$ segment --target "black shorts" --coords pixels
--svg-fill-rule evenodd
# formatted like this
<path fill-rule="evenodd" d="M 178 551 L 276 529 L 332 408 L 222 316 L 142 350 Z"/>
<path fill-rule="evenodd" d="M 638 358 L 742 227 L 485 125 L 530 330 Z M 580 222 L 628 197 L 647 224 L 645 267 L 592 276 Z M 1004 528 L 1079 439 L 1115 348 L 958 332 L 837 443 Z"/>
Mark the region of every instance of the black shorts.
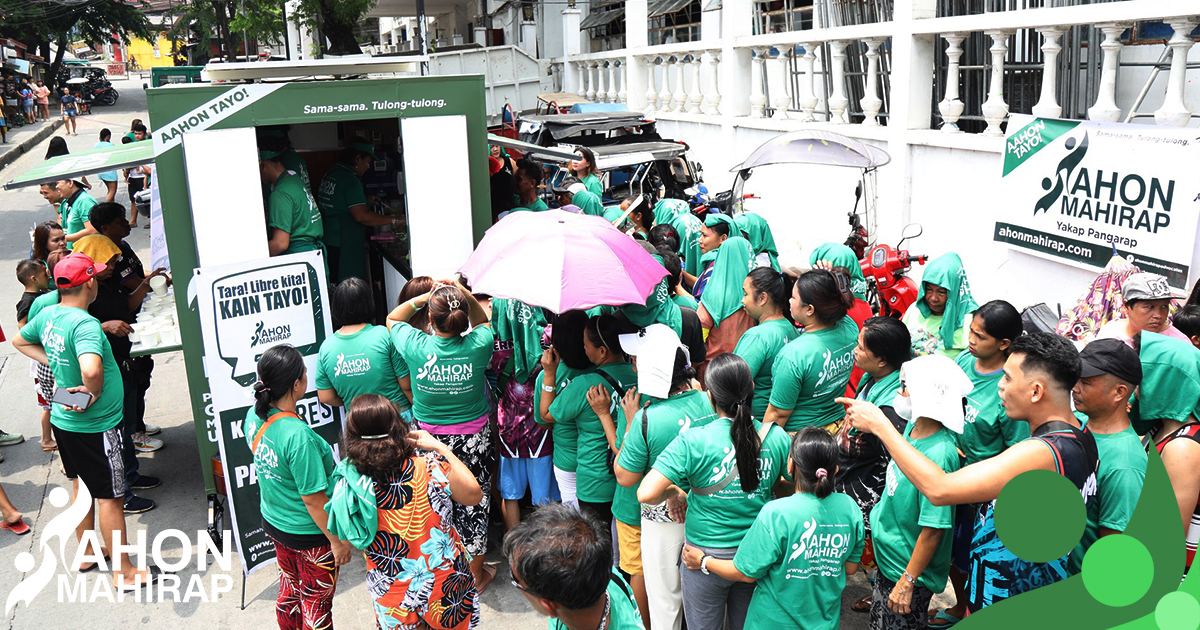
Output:
<path fill-rule="evenodd" d="M 53 425 L 53 432 L 67 477 L 71 479 L 79 479 L 87 488 L 92 497 L 98 499 L 113 499 L 123 497 L 125 485 L 125 470 L 122 449 L 122 438 L 119 426 L 102 432 L 90 433 L 71 432 Z"/>
<path fill-rule="evenodd" d="M 128 195 L 131 203 L 135 203 L 135 195 L 145 188 L 145 177 L 137 178 L 131 178 L 128 179 L 127 186 Z"/>

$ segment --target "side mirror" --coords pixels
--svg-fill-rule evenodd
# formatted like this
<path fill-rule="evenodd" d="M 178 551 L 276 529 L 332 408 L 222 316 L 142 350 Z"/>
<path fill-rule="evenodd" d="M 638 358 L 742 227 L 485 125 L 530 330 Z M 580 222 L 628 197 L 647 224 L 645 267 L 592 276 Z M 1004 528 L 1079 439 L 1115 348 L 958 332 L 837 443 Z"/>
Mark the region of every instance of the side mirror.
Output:
<path fill-rule="evenodd" d="M 906 240 L 917 238 L 923 234 L 923 226 L 918 223 L 910 223 L 903 228 L 901 234 L 901 239 L 897 244 L 897 248 Z"/>

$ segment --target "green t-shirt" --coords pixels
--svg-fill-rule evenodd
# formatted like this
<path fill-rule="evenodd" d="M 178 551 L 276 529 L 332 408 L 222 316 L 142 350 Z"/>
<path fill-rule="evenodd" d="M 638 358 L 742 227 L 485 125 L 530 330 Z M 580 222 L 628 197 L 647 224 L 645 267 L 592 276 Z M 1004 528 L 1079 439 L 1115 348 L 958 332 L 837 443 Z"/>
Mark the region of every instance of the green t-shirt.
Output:
<path fill-rule="evenodd" d="M 676 293 L 671 296 L 672 301 L 674 301 L 677 306 L 692 308 L 693 310 L 697 309 L 697 302 L 693 297 Z"/>
<path fill-rule="evenodd" d="M 758 579 L 746 618 L 746 630 L 835 630 L 839 628 L 842 594 L 846 584 L 845 563 L 860 561 L 864 546 L 865 528 L 861 510 L 850 496 L 836 492 L 821 500 L 811 493 L 799 493 L 767 503 L 747 533 L 734 559 L 734 566 L 744 575 Z"/>
<path fill-rule="evenodd" d="M 91 210 L 99 203 L 87 191 L 80 191 L 73 201 L 65 200 L 60 205 L 60 213 L 64 230 L 67 235 L 77 233 L 85 229 L 85 222 L 90 221 Z M 67 248 L 73 251 L 73 242 L 67 242 Z M 65 213 L 62 207 L 65 206 Z"/>
<path fill-rule="evenodd" d="M 927 527 L 945 530 L 927 567 L 917 579 L 917 584 L 939 594 L 945 588 L 950 564 L 954 506 L 934 506 L 906 477 L 893 460 L 888 463 L 886 475 L 885 490 L 871 512 L 872 536 L 875 558 L 880 571 L 886 578 L 894 582 L 899 581 L 913 555 L 917 541 L 923 527 Z M 958 470 L 960 461 L 951 432 L 943 427 L 931 435 L 920 439 L 913 439 L 909 436 L 916 423 L 909 423 L 904 432 L 904 437 L 911 445 L 947 473 Z"/>
<path fill-rule="evenodd" d="M 857 344 L 858 326 L 850 317 L 846 316 L 834 326 L 802 334 L 784 347 L 773 364 L 773 383 L 769 403 L 780 410 L 793 410 L 785 427 L 790 433 L 809 426 L 825 426 L 844 417 L 844 407 L 834 400 L 844 394 L 854 362 L 853 351 Z"/>
<path fill-rule="evenodd" d="M 1068 569 L 1072 575 L 1080 573 L 1085 552 L 1098 540 L 1101 527 L 1122 532 L 1126 529 L 1140 498 L 1148 460 L 1146 451 L 1132 426 L 1112 435 L 1092 433 L 1096 441 L 1099 460 L 1097 475 L 1097 497 L 1099 501 L 1098 516 L 1093 510 L 1089 510 L 1084 532 L 1079 544 L 1068 559 Z"/>
<path fill-rule="evenodd" d="M 587 190 L 603 200 L 603 186 L 598 176 L 594 174 L 590 174 L 581 179 L 582 182 Z"/>
<path fill-rule="evenodd" d="M 306 162 L 294 149 L 288 149 L 280 155 L 280 160 L 286 169 L 294 173 L 300 177 L 303 182 L 305 187 L 311 189 L 311 181 Z"/>
<path fill-rule="evenodd" d="M 35 317 L 45 308 L 59 305 L 60 299 L 57 288 L 36 298 L 31 305 L 27 317 L 26 323 L 32 322 Z"/>
<path fill-rule="evenodd" d="M 998 387 L 1003 374 L 1002 370 L 985 374 L 978 371 L 975 364 L 976 360 L 968 349 L 958 355 L 956 362 L 975 386 L 966 397 L 965 423 L 963 434 L 953 434 L 956 444 L 965 457 L 967 466 L 994 457 L 1006 449 L 1030 436 L 1029 424 L 1008 418 L 1001 404 Z"/>
<path fill-rule="evenodd" d="M 721 481 L 736 464 L 735 453 L 730 435 L 731 419 L 718 417 L 705 426 L 690 429 L 671 442 L 655 461 L 653 467 L 675 484 L 689 491 L 685 534 L 688 541 L 699 546 L 723 549 L 738 547 L 747 531 L 770 496 L 773 485 L 783 474 L 789 454 L 790 441 L 786 433 L 777 427 L 771 428 L 761 448 L 759 460 L 759 487 L 752 493 L 743 493 L 739 475 L 735 474 L 733 481 L 715 494 L 701 495 L 689 490 L 695 487 L 708 487 Z M 762 424 L 754 420 L 754 427 L 757 432 Z"/>
<path fill-rule="evenodd" d="M 541 212 L 549 209 L 548 205 L 541 199 L 535 199 L 535 201 L 527 205 L 519 205 L 511 209 L 510 212 L 526 211 Z M 518 199 L 517 204 L 521 203 Z"/>
<path fill-rule="evenodd" d="M 555 417 L 555 422 L 550 425 L 554 447 L 552 461 L 554 467 L 566 472 L 576 472 L 577 466 L 578 424 L 574 418 L 568 419 Z M 555 395 L 559 396 L 573 379 L 594 370 L 594 366 L 589 366 L 581 370 L 577 370 L 568 366 L 564 363 L 559 363 L 556 373 Z M 543 381 L 540 376 L 537 381 L 538 388 L 535 390 L 534 403 L 535 418 L 541 423 L 539 412 L 543 393 L 541 388 Z"/>
<path fill-rule="evenodd" d="M 100 322 L 85 311 L 74 307 L 57 307 L 43 310 L 35 316 L 31 314 L 20 334 L 25 341 L 41 344 L 45 350 L 57 387 L 70 388 L 84 385 L 79 358 L 87 353 L 101 356 L 103 371 L 103 386 L 98 397 L 82 412 L 71 411 L 58 404 L 51 404 L 51 423 L 62 430 L 80 433 L 97 433 L 109 430 L 119 425 L 123 416 L 124 389 L 122 377 Z"/>
<path fill-rule="evenodd" d="M 266 430 L 253 457 L 259 488 L 261 515 L 270 525 L 285 533 L 299 535 L 322 534 L 321 528 L 313 521 L 301 497 L 328 490 L 330 474 L 335 466 L 331 446 L 298 417 L 285 416 L 278 419 Z M 263 422 L 252 407 L 248 410 L 244 426 L 244 434 L 248 447 L 253 444 L 254 437 Z M 271 409 L 268 419 L 279 410 Z"/>
<path fill-rule="evenodd" d="M 384 396 L 395 403 L 401 413 L 412 406 L 401 389 L 397 379 L 409 375 L 408 367 L 384 326 L 367 325 L 359 331 L 346 335 L 337 331 L 322 344 L 318 355 L 316 381 L 318 389 L 333 389 L 345 404 L 348 412 L 354 399 L 363 394 L 376 394 Z"/>
<path fill-rule="evenodd" d="M 799 331 L 785 317 L 756 325 L 743 334 L 733 352 L 744 359 L 750 368 L 754 383 L 754 392 L 751 405 L 752 415 L 759 419 L 764 418 L 772 393 L 773 378 L 772 374 L 775 361 L 781 350 L 790 342 L 800 336 Z"/>
<path fill-rule="evenodd" d="M 587 391 L 598 384 L 611 392 L 610 415 L 616 420 L 620 414 L 620 397 L 602 376 L 594 372 L 574 378 L 550 404 L 549 415 L 557 421 L 575 421 L 578 430 L 577 447 L 576 487 L 577 497 L 582 501 L 600 503 L 613 501 L 616 487 L 616 481 L 607 459 L 611 453 L 602 425 L 587 400 Z M 611 377 L 626 391 L 636 386 L 637 378 L 630 363 L 619 362 L 606 365 L 600 368 Z"/>
<path fill-rule="evenodd" d="M 451 425 L 475 420 L 487 414 L 488 406 L 486 395 L 488 384 L 485 373 L 494 349 L 494 333 L 489 325 L 477 326 L 463 337 L 445 338 L 420 332 L 405 322 L 393 326 L 391 333 L 393 342 L 408 366 L 420 366 L 410 375 L 413 397 L 414 416 L 420 422 L 437 425 Z"/>
<path fill-rule="evenodd" d="M 324 233 L 322 240 L 327 247 L 339 247 L 343 244 L 342 233 L 352 223 L 359 225 L 350 215 L 349 208 L 358 205 L 366 205 L 367 201 L 362 181 L 352 169 L 343 163 L 339 162 L 332 167 L 321 181 L 317 194 L 317 199 L 324 227 Z M 346 234 L 345 244 L 350 245 L 358 242 L 349 237 L 354 235 Z M 359 231 L 360 237 L 363 232 Z"/>
<path fill-rule="evenodd" d="M 606 591 L 610 601 L 610 608 L 608 630 L 645 630 L 642 618 L 632 594 L 632 589 L 624 579 L 613 568 Z M 556 618 L 548 618 L 548 630 L 568 630 L 566 625 Z"/>
<path fill-rule="evenodd" d="M 323 235 L 323 223 L 319 208 L 310 191 L 301 178 L 285 173 L 276 182 L 269 198 L 268 219 L 268 226 L 288 233 L 290 237 L 289 247 L 283 253 L 290 254 L 316 250 Z"/>
<path fill-rule="evenodd" d="M 634 418 L 634 425 L 625 433 L 623 413 L 617 436 L 623 436 L 620 453 L 615 464 L 628 471 L 641 474 L 648 472 L 657 458 L 670 442 L 689 428 L 703 426 L 716 418 L 707 395 L 698 390 L 690 390 L 665 399 L 653 402 L 638 412 Z M 623 523 L 636 525 L 658 506 L 640 504 L 637 500 L 637 485 L 628 488 L 618 485 L 613 506 L 614 515 Z"/>
<path fill-rule="evenodd" d="M 1141 334 L 1141 349 L 1139 354 L 1143 371 L 1143 379 L 1138 389 L 1131 419 L 1134 430 L 1145 435 L 1159 420 L 1168 419 L 1186 422 L 1189 416 L 1200 418 L 1200 351 L 1186 342 L 1144 330 Z"/>

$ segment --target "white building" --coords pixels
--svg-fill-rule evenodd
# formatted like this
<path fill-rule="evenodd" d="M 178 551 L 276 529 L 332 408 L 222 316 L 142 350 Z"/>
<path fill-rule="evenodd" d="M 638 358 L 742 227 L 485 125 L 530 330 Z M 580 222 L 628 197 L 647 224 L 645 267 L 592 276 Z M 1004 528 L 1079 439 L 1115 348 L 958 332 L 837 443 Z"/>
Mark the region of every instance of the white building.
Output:
<path fill-rule="evenodd" d="M 656 118 L 662 136 L 688 142 L 712 192 L 728 189 L 734 175 L 728 171 L 765 140 L 781 132 L 809 128 L 833 130 L 888 150 L 893 162 L 878 171 L 876 240 L 894 244 L 905 223 L 921 222 L 925 235 L 905 245 L 915 252 L 936 255 L 953 250 L 963 257 L 978 303 L 1002 297 L 1021 307 L 1044 301 L 1068 309 L 1097 273 L 1012 250 L 992 240 L 1004 142 L 1000 129 L 1010 113 L 1035 113 L 1042 116 L 1195 127 L 1200 106 L 1200 47 L 1193 47 L 1200 10 L 1197 0 L 1139 0 L 1072 6 L 1073 0 L 980 0 L 712 0 L 631 0 L 620 4 L 599 0 L 561 11 L 565 55 L 552 60 L 556 88 L 598 101 L 623 102 Z M 845 240 L 858 172 L 851 168 L 775 166 L 759 169 L 745 187 L 762 198 L 747 207 L 769 217 L 784 257 L 807 262 L 807 252 L 820 243 Z"/>

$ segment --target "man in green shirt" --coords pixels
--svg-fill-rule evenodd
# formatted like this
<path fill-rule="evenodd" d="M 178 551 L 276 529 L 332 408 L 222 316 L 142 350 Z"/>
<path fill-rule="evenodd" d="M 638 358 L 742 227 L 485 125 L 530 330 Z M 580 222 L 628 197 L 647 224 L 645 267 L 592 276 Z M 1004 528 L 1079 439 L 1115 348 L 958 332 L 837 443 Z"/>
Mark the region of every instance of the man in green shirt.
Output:
<path fill-rule="evenodd" d="M 364 142 L 355 142 L 349 144 L 341 153 L 338 160 L 321 181 L 317 196 L 324 227 L 323 242 L 328 253 L 331 277 L 337 281 L 352 277 L 366 278 L 366 240 L 368 227 L 397 226 L 400 222 L 398 218 L 384 216 L 371 211 L 361 177 L 369 169 L 377 158 L 372 145 Z"/>
<path fill-rule="evenodd" d="M 76 499 L 81 489 L 97 500 L 101 535 L 107 550 L 89 549 L 91 556 L 99 559 L 113 554 L 114 580 L 119 575 L 124 584 L 151 583 L 163 574 L 160 568 L 154 566 L 139 571 L 124 551 L 114 545 L 116 540 L 127 540 L 124 513 L 125 469 L 121 453 L 122 435 L 120 430 L 124 399 L 124 390 L 119 369 L 100 323 L 86 311 L 99 293 L 97 275 L 107 268 L 82 254 L 73 254 L 62 259 L 55 267 L 55 283 L 62 301 L 58 307 L 43 310 L 30 319 L 12 343 L 18 351 L 51 368 L 58 388 L 76 397 L 70 404 L 54 402 L 51 412 L 51 423 L 67 477 L 72 479 Z M 79 533 L 94 528 L 90 507 Z M 100 563 L 92 563 L 77 569 L 90 571 Z"/>
<path fill-rule="evenodd" d="M 502 550 L 508 558 L 512 572 L 511 582 L 538 613 L 548 616 L 548 630 L 645 630 L 630 587 L 612 567 L 613 555 L 610 532 L 593 517 L 563 504 L 553 503 L 540 508 L 506 535 Z"/>
<path fill-rule="evenodd" d="M 517 161 L 517 169 L 514 179 L 514 186 L 517 205 L 509 212 L 528 211 L 538 212 L 548 210 L 548 205 L 539 198 L 539 189 L 542 179 L 542 169 L 535 163 L 525 159 Z"/>
<path fill-rule="evenodd" d="M 1089 511 L 1083 536 L 1075 551 L 1069 556 L 1068 569 L 1073 574 L 1080 573 L 1085 552 L 1099 537 L 1123 533 L 1133 514 L 1140 497 L 1147 465 L 1147 453 L 1131 426 L 1127 410 L 1130 397 L 1142 380 L 1142 367 L 1137 354 L 1120 339 L 1100 339 L 1091 342 L 1080 354 L 1082 366 L 1081 377 L 1071 393 L 1077 411 L 1088 416 L 1085 430 L 1095 436 L 1099 460 L 1097 476 L 1099 511 Z"/>
<path fill-rule="evenodd" d="M 92 226 L 90 222 L 90 212 L 98 203 L 85 189 L 81 182 L 74 180 L 62 180 L 57 183 L 58 190 L 63 200 L 60 204 L 59 210 L 61 225 L 66 235 L 67 247 L 71 251 L 75 242 L 86 236 L 98 233 Z"/>
<path fill-rule="evenodd" d="M 272 230 L 268 243 L 269 255 L 274 256 L 311 251 L 321 249 L 321 238 L 324 232 L 322 219 L 318 206 L 309 190 L 298 176 L 290 174 L 280 159 L 281 154 L 277 151 L 260 150 L 260 175 L 263 182 L 273 185 L 268 202 L 267 215 L 267 224 Z"/>

